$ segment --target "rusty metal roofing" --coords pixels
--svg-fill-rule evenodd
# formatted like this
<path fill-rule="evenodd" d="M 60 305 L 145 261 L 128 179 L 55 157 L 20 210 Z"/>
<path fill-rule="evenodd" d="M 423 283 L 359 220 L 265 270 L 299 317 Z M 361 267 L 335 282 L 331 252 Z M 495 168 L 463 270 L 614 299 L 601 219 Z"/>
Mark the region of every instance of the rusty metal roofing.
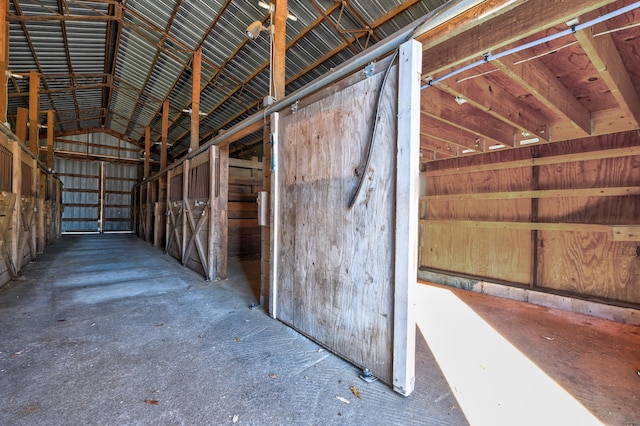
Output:
<path fill-rule="evenodd" d="M 162 104 L 166 98 L 170 102 L 169 127 L 170 159 L 181 155 L 189 145 L 190 116 L 184 110 L 189 109 L 191 101 L 191 63 L 195 49 L 201 47 L 203 54 L 200 110 L 207 114 L 201 119 L 200 135 L 203 142 L 260 108 L 269 88 L 269 40 L 264 35 L 255 40 L 247 40 L 244 29 L 256 19 L 268 23 L 268 12 L 259 6 L 257 0 L 12 0 L 9 7 L 10 37 L 9 69 L 16 75 L 25 75 L 36 70 L 41 76 L 39 110 L 55 110 L 55 132 L 59 137 L 80 133 L 107 132 L 142 147 L 146 127 L 150 126 L 153 143 L 160 141 Z M 448 0 L 288 0 L 288 11 L 299 19 L 287 23 L 287 93 L 293 91 L 446 2 Z M 18 106 L 28 108 L 28 79 L 12 77 L 9 81 L 9 117 L 14 123 Z"/>

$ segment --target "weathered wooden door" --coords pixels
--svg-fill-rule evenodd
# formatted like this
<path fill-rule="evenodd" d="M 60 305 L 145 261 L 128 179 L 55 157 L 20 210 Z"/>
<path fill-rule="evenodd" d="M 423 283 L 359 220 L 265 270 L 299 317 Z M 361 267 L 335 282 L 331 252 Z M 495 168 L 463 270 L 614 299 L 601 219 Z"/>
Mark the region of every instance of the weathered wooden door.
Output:
<path fill-rule="evenodd" d="M 116 231 L 128 231 L 132 230 L 131 196 L 133 187 L 137 181 L 137 166 L 107 163 L 105 162 L 103 167 L 102 180 L 103 191 L 102 196 L 102 215 L 103 226 L 102 230 L 105 232 Z"/>
<path fill-rule="evenodd" d="M 131 191 L 137 180 L 137 170 L 135 166 L 96 161 L 84 161 L 56 158 L 56 170 L 64 185 L 62 190 L 63 218 L 62 232 L 93 232 L 128 231 L 132 230 L 131 207 Z"/>
<path fill-rule="evenodd" d="M 62 232 L 98 232 L 100 228 L 100 206 L 99 202 L 100 190 L 100 162 L 81 161 L 59 158 L 55 158 L 55 169 L 63 184 L 62 191 Z"/>
<path fill-rule="evenodd" d="M 419 67 L 411 60 L 411 55 L 420 56 L 419 46 L 413 46 L 400 55 L 400 75 L 406 75 L 414 93 L 404 93 L 398 109 L 398 68 L 394 66 L 382 91 L 379 112 L 376 118 L 378 99 L 386 67 L 381 67 L 373 77 L 354 76 L 341 84 L 341 90 L 329 90 L 318 100 L 274 119 L 276 150 L 274 164 L 272 247 L 272 310 L 277 318 L 388 383 L 398 392 L 407 395 L 413 390 L 415 323 L 411 317 L 408 294 L 417 274 L 417 242 L 416 238 L 419 169 L 418 164 L 419 110 L 411 111 L 411 99 L 419 98 Z M 377 121 L 375 144 L 369 153 L 371 126 Z M 361 191 L 350 208 L 359 180 L 363 179 Z M 365 168 L 365 160 L 369 155 L 371 160 Z"/>

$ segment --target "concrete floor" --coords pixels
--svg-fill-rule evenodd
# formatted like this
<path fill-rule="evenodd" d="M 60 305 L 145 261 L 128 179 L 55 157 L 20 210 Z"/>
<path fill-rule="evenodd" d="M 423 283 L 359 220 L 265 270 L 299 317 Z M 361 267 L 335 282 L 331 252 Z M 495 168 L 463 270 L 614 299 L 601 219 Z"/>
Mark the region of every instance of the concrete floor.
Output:
<path fill-rule="evenodd" d="M 247 305 L 255 303 L 259 277 L 259 261 L 230 262 L 229 280 L 210 283 L 132 235 L 64 236 L 25 270 L 21 278 L 0 290 L 0 425 L 183 425 L 362 424 L 383 425 L 546 424 L 640 424 L 640 328 L 495 298 L 426 285 L 416 287 L 417 322 L 416 391 L 408 398 L 397 395 L 384 383 L 367 384 L 358 378 L 360 371 L 279 322 L 269 318 L 262 309 L 250 310 Z M 356 385 L 360 399 L 349 389 Z"/>

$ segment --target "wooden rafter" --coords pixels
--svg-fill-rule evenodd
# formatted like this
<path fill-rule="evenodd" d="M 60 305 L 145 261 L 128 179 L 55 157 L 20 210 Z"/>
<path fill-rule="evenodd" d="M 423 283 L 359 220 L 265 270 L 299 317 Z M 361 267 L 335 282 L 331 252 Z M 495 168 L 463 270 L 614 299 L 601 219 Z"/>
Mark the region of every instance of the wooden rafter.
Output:
<path fill-rule="evenodd" d="M 122 28 L 123 8 L 116 5 L 109 5 L 109 14 L 117 19 L 110 22 L 107 26 L 107 31 L 105 43 L 105 60 L 103 69 L 105 76 L 105 83 L 112 84 L 116 68 L 118 53 L 118 47 L 122 32 Z M 108 112 L 111 108 L 112 92 L 112 87 L 104 87 L 102 95 L 102 105 Z M 101 125 L 108 127 L 106 114 Z"/>
<path fill-rule="evenodd" d="M 594 35 L 607 29 L 603 23 L 580 31 L 576 32 L 575 36 L 600 75 L 607 85 L 619 106 L 623 110 L 633 126 L 637 128 L 640 121 L 640 99 L 632 81 L 610 35 L 606 33 L 594 38 Z M 599 16 L 597 10 L 581 18 L 585 21 L 589 21 Z"/>
<path fill-rule="evenodd" d="M 428 136 L 434 139 L 448 144 L 462 147 L 464 149 L 470 149 L 476 151 L 482 151 L 484 145 L 484 141 L 474 134 L 458 127 L 441 121 L 428 116 L 422 115 L 421 118 L 420 133 L 424 136 Z"/>
<path fill-rule="evenodd" d="M 452 79 L 439 84 L 440 88 L 452 95 L 460 98 L 497 119 L 524 132 L 546 141 L 550 139 L 549 133 L 550 125 L 549 120 L 539 111 L 529 107 L 521 102 L 504 88 L 497 84 L 493 84 L 486 76 L 477 76 L 472 70 L 467 72 L 459 74 L 456 81 Z M 434 88 L 426 88 L 430 90 Z"/>
<path fill-rule="evenodd" d="M 354 35 L 349 40 L 342 43 L 338 46 L 309 65 L 286 81 L 286 86 L 309 72 L 340 52 L 348 48 L 349 44 L 356 40 Z M 410 2 L 396 7 L 380 17 L 370 25 L 372 31 L 385 24 L 408 8 L 416 4 L 417 0 L 411 0 Z M 226 121 L 211 132 L 201 135 L 203 140 L 212 137 L 216 132 L 245 115 L 250 111 L 259 108 L 262 103 L 262 98 L 258 97 L 254 102 L 249 105 L 242 111 Z M 291 40 L 286 49 L 290 49 L 306 36 L 310 32 L 324 21 L 325 17 L 321 15 L 308 25 L 306 29 Z M 243 86 L 269 66 L 268 60 L 243 82 Z M 212 109 L 208 112 L 209 114 L 224 104 L 242 86 L 238 86 L 231 94 L 222 100 Z M 329 14 L 342 6 L 342 0 L 338 0 L 325 10 L 325 14 Z M 173 153 L 175 158 L 180 155 L 188 149 L 184 148 Z M 184 133 L 176 139 L 176 143 L 180 141 L 187 135 Z"/>
<path fill-rule="evenodd" d="M 508 76 L 533 95 L 546 107 L 565 120 L 569 120 L 585 137 L 591 133 L 591 114 L 539 59 L 528 59 L 523 53 L 517 53 L 494 62 L 498 67 Z"/>
<path fill-rule="evenodd" d="M 323 20 L 329 24 L 333 28 L 349 49 L 351 49 L 354 54 L 358 54 L 359 50 L 355 47 L 354 42 L 356 38 L 355 36 L 348 38 L 340 29 L 337 23 L 330 19 L 329 14 L 325 12 L 316 0 L 310 0 L 309 4 L 310 3 L 323 18 Z"/>
<path fill-rule="evenodd" d="M 164 46 L 169 32 L 177 15 L 178 11 L 182 4 L 183 0 L 178 0 L 175 5 L 166 29 L 162 34 L 160 41 L 158 42 L 159 46 Z M 153 74 L 153 72 L 159 60 L 162 49 L 158 49 L 155 56 L 151 66 L 150 66 L 146 77 L 145 82 L 141 87 L 147 87 L 150 80 Z M 126 133 L 130 130 L 133 123 L 131 122 L 127 127 Z M 136 105 L 139 102 L 143 94 L 141 92 Z"/>
<path fill-rule="evenodd" d="M 430 60 L 423 63 L 423 77 L 427 78 L 445 70 L 475 59 L 480 59 L 485 53 L 496 51 L 501 48 L 510 45 L 545 29 L 565 22 L 573 17 L 579 16 L 615 1 L 616 0 L 529 0 L 525 2 L 514 2 L 494 0 L 488 3 L 487 7 L 499 8 L 497 12 L 491 12 L 492 8 L 484 11 L 486 16 L 475 16 L 471 15 L 463 25 L 459 25 L 455 31 L 466 31 L 452 35 L 438 32 L 418 38 L 429 51 Z"/>
<path fill-rule="evenodd" d="M 421 113 L 430 117 L 461 128 L 493 143 L 512 144 L 515 138 L 516 131 L 514 127 L 487 114 L 467 103 L 458 104 L 455 97 L 436 88 L 431 88 L 422 92 L 421 97 Z"/>
<path fill-rule="evenodd" d="M 421 134 L 421 149 L 425 149 L 430 151 L 435 152 L 445 157 L 454 157 L 459 156 L 460 151 L 466 149 L 466 148 L 460 146 L 450 142 L 435 138 L 427 134 Z"/>
<path fill-rule="evenodd" d="M 72 87 L 75 87 L 77 84 L 74 74 L 74 70 L 71 58 L 68 41 L 66 25 L 66 21 L 62 20 L 60 23 L 61 28 L 66 60 L 67 64 L 70 74 Z M 67 12 L 68 12 L 68 4 L 62 0 L 58 0 L 58 11 L 60 15 L 64 15 L 64 8 L 63 4 L 67 6 Z M 77 111 L 80 109 L 77 96 L 76 94 L 76 90 L 72 90 L 72 95 L 73 101 Z M 80 118 L 79 111 L 76 116 L 79 120 Z M 79 122 L 78 120 L 78 128 L 80 128 Z M 67 13 L 67 17 L 69 14 Z"/>
<path fill-rule="evenodd" d="M 31 51 L 34 61 L 36 64 L 37 72 L 42 75 L 42 68 L 31 38 L 30 34 L 24 21 L 21 21 L 20 24 L 26 40 Z M 24 16 L 21 8 L 19 4 L 18 0 L 13 0 L 14 7 L 18 16 Z M 42 83 L 46 91 L 50 89 L 49 88 L 46 81 L 43 79 Z M 55 105 L 54 100 L 51 94 L 48 95 L 51 105 Z M 7 19 L 8 18 L 14 15 L 7 15 Z"/>

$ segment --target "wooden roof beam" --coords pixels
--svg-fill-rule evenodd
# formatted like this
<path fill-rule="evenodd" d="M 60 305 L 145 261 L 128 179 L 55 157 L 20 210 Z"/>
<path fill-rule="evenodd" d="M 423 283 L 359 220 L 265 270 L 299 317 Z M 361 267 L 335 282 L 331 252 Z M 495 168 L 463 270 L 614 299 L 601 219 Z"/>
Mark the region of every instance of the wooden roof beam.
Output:
<path fill-rule="evenodd" d="M 634 127 L 638 127 L 640 120 L 640 100 L 623 62 L 618 52 L 614 42 L 609 34 L 603 34 L 595 38 L 594 35 L 607 30 L 605 23 L 600 24 L 577 32 L 574 35 L 604 81 L 619 105 Z M 580 18 L 585 22 L 597 18 L 599 13 L 595 11 Z"/>
<path fill-rule="evenodd" d="M 435 152 L 445 157 L 454 157 L 459 156 L 459 153 L 466 148 L 462 147 L 462 148 L 458 145 L 432 137 L 431 135 L 425 134 L 420 134 L 420 145 L 421 151 L 425 149 L 430 151 Z M 434 158 L 427 158 L 426 161 L 430 161 Z"/>
<path fill-rule="evenodd" d="M 463 149 L 471 149 L 477 151 L 483 151 L 484 141 L 481 137 L 458 127 L 422 114 L 420 122 L 420 132 L 421 136 L 428 136 L 448 144 L 459 146 Z"/>
<path fill-rule="evenodd" d="M 564 119 L 570 121 L 585 137 L 592 133 L 591 114 L 545 65 L 538 59 L 529 60 L 525 54 L 518 52 L 493 62 L 504 73 L 530 93 L 545 106 Z"/>
<path fill-rule="evenodd" d="M 66 21 L 61 21 L 60 24 L 63 38 L 63 42 L 65 50 L 65 55 L 68 68 L 72 79 L 71 82 L 72 87 L 76 87 L 77 83 L 74 77 L 74 71 L 70 52 L 68 39 L 66 25 Z M 80 108 L 75 90 L 72 90 L 72 96 L 74 104 L 77 110 L 81 109 Z M 63 0 L 58 0 L 58 12 L 62 15 L 65 9 L 63 5 Z M 78 119 L 80 118 L 78 111 L 76 114 Z M 80 121 L 78 121 L 78 128 L 80 128 Z M 68 5 L 65 1 L 65 4 L 68 9 Z"/>
<path fill-rule="evenodd" d="M 459 96 L 475 107 L 484 111 L 488 114 L 522 131 L 546 141 L 550 141 L 550 124 L 548 119 L 539 111 L 529 107 L 521 102 L 504 88 L 497 84 L 493 84 L 490 80 L 483 76 L 475 76 L 473 69 L 464 73 L 458 74 L 459 82 L 449 80 L 439 83 L 438 87 L 454 96 Z M 423 90 L 431 90 L 434 88 L 427 88 Z"/>
<path fill-rule="evenodd" d="M 513 144 L 516 132 L 515 128 L 491 116 L 467 103 L 461 104 L 457 104 L 455 96 L 444 92 L 435 87 L 423 90 L 421 94 L 421 113 L 444 122 L 461 128 L 469 132 L 477 135 L 494 143 L 501 143 L 509 145 Z"/>
<path fill-rule="evenodd" d="M 616 0 L 530 0 L 515 3 L 496 0 L 491 0 L 483 7 L 481 15 L 467 14 L 466 20 L 448 32 L 444 30 L 429 32 L 417 39 L 422 42 L 429 59 L 423 62 L 423 74 L 424 78 L 475 59 L 479 59 L 488 52 L 507 46 L 550 27 L 560 24 L 615 1 Z M 456 24 L 457 20 L 453 20 L 452 25 Z M 498 12 L 492 11 L 499 7 Z"/>

